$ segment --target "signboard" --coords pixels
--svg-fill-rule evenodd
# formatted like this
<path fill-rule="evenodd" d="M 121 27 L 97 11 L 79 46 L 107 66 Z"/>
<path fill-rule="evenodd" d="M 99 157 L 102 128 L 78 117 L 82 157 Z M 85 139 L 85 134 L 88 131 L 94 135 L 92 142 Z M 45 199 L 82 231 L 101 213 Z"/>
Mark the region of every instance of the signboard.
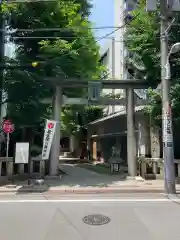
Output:
<path fill-rule="evenodd" d="M 15 161 L 15 163 L 21 164 L 25 164 L 28 163 L 29 157 L 29 143 L 27 142 L 23 142 L 19 143 L 16 143 Z"/>
<path fill-rule="evenodd" d="M 4 122 L 3 120 L 2 128 L 4 132 L 8 134 L 8 133 L 12 133 L 14 130 L 14 124 L 9 120 L 5 120 Z"/>
<path fill-rule="evenodd" d="M 169 147 L 172 147 L 173 140 L 172 127 L 171 112 L 171 108 L 169 104 L 167 104 L 167 108 L 165 109 L 168 109 L 164 111 L 163 120 L 163 143 Z"/>
<path fill-rule="evenodd" d="M 92 82 L 88 82 L 88 100 L 93 101 L 99 101 L 101 96 L 101 91 L 102 85 L 101 87 L 101 82 L 97 81 L 90 81 Z"/>
<path fill-rule="evenodd" d="M 49 159 L 50 151 L 54 135 L 55 131 L 56 125 L 57 122 L 52 120 L 47 120 L 44 133 L 43 145 L 42 152 L 42 160 L 46 160 Z"/>

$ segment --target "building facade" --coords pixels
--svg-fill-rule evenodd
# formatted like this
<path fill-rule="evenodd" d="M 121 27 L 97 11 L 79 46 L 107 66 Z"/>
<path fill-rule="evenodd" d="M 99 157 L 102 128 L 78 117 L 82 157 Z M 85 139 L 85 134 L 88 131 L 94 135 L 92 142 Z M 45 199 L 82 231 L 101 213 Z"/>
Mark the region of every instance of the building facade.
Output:
<path fill-rule="evenodd" d="M 97 160 L 97 154 L 101 153 L 102 158 L 106 161 L 112 156 L 112 147 L 116 147 L 120 151 L 120 155 L 126 165 L 127 165 L 127 127 L 126 106 L 122 105 L 123 106 L 106 106 L 104 109 L 105 116 L 89 124 L 89 128 L 88 131 L 93 159 Z M 110 79 L 124 80 L 132 77 L 129 73 L 126 64 L 126 59 L 129 55 L 125 45 L 126 31 L 126 21 L 129 5 L 123 0 L 114 0 L 114 25 L 117 29 L 114 34 L 114 38 L 110 39 L 101 51 L 101 62 L 106 65 L 108 70 Z M 149 117 L 145 116 L 143 110 L 146 103 L 146 91 L 139 89 L 141 90 L 134 90 L 134 97 L 136 106 L 135 109 L 135 140 L 136 150 L 135 155 L 152 155 L 151 152 L 154 151 L 156 156 L 159 158 L 160 150 L 155 147 L 158 146 L 157 141 L 159 141 L 159 134 L 158 130 L 154 131 L 150 131 Z M 126 91 L 122 89 L 118 90 L 106 89 L 102 93 L 115 95 L 117 94 L 126 99 Z M 152 139 L 156 139 L 156 143 L 152 143 Z M 156 150 L 151 150 L 154 146 Z"/>

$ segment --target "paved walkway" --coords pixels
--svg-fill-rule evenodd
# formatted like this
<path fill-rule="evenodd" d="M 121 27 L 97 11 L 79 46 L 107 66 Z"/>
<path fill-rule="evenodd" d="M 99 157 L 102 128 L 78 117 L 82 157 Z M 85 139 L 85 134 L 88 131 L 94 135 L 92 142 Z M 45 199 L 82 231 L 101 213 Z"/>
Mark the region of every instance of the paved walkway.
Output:
<path fill-rule="evenodd" d="M 132 179 L 130 180 L 121 175 L 110 176 L 99 174 L 95 172 L 82 168 L 76 166 L 72 164 L 62 164 L 60 168 L 68 174 L 62 177 L 46 179 L 44 185 L 40 186 L 35 186 L 33 182 L 32 185 L 28 186 L 27 181 L 23 182 L 18 182 L 14 185 L 0 186 L 0 193 L 3 192 L 42 192 L 53 191 L 59 193 L 75 193 L 102 193 L 109 192 L 107 193 L 132 192 L 150 192 L 154 193 L 159 192 L 164 192 L 164 184 L 163 180 L 144 181 L 140 181 Z M 180 186 L 178 183 L 177 188 L 178 192 L 180 192 Z"/>
<path fill-rule="evenodd" d="M 106 187 L 119 184 L 126 179 L 121 175 L 111 176 L 100 174 L 77 166 L 72 164 L 62 164 L 61 167 L 61 169 L 67 173 L 67 176 L 64 177 L 61 182 L 64 185 L 74 186 L 77 187 L 77 186 L 82 187 L 98 187 L 98 186 L 102 187 Z"/>

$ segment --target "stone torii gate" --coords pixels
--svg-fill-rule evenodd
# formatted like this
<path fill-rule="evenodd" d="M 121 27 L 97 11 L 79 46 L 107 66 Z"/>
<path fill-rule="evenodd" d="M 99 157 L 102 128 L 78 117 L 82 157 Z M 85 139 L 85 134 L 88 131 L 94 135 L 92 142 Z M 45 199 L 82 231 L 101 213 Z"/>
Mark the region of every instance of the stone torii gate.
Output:
<path fill-rule="evenodd" d="M 60 119 L 63 102 L 62 103 L 63 97 L 63 88 L 77 88 L 75 87 L 83 88 L 90 88 L 89 82 L 93 82 L 93 83 L 97 82 L 97 84 L 101 83 L 102 88 L 111 89 L 126 89 L 126 95 L 127 117 L 127 149 L 128 171 L 130 176 L 135 177 L 137 174 L 136 158 L 135 145 L 135 136 L 134 132 L 135 128 L 134 117 L 134 89 L 146 89 L 153 85 L 143 80 L 136 80 L 132 79 L 126 80 L 104 80 L 96 81 L 98 80 L 78 79 L 62 79 L 62 77 L 55 78 L 46 78 L 45 81 L 52 86 L 54 90 L 53 101 L 53 120 L 57 121 L 57 127 L 53 141 L 51 150 L 50 163 L 50 176 L 54 176 L 58 174 L 59 161 L 60 145 L 60 135 L 61 125 Z M 103 103 L 99 102 L 96 102 L 100 105 Z M 117 99 L 116 104 L 117 106 Z"/>

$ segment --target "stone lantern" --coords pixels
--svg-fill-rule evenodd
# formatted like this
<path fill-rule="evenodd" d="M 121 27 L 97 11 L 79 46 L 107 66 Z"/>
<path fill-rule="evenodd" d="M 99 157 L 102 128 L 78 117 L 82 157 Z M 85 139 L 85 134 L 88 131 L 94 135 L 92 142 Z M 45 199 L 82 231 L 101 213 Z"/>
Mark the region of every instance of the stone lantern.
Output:
<path fill-rule="evenodd" d="M 118 148 L 114 146 L 112 148 L 112 155 L 109 160 L 110 168 L 111 172 L 120 172 L 120 166 L 123 161 L 120 156 L 120 149 L 116 149 Z"/>

